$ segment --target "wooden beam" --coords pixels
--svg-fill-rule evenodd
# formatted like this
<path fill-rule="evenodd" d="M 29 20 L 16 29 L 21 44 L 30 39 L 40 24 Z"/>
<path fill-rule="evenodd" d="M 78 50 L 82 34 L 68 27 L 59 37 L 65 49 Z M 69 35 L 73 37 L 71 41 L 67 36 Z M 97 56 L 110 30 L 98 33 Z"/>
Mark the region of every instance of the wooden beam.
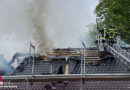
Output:
<path fill-rule="evenodd" d="M 69 64 L 66 64 L 65 69 L 65 74 L 68 75 L 69 73 Z"/>

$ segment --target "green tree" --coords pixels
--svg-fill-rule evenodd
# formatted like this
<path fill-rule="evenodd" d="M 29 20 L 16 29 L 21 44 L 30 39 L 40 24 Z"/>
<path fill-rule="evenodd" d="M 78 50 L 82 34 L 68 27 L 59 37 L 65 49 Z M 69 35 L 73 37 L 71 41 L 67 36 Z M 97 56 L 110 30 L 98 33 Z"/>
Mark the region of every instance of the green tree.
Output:
<path fill-rule="evenodd" d="M 104 24 L 102 25 L 106 27 L 107 27 L 111 25 L 114 25 L 116 28 L 118 32 L 122 39 L 123 40 L 127 42 L 128 43 L 130 43 L 130 0 L 100 0 L 100 1 L 95 10 L 95 12 L 98 18 L 102 18 L 102 19 L 100 23 Z"/>

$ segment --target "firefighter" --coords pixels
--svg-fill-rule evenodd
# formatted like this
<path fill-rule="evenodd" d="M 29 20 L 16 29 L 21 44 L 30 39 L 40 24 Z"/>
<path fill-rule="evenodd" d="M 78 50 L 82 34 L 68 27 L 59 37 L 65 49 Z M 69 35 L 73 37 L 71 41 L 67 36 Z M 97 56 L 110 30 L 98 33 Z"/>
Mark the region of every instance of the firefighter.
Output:
<path fill-rule="evenodd" d="M 104 29 L 100 29 L 99 32 L 101 35 L 100 40 L 101 38 L 102 43 L 106 43 L 106 38 L 108 37 L 107 30 L 105 27 Z"/>
<path fill-rule="evenodd" d="M 109 33 L 109 39 L 108 37 L 109 41 L 109 45 L 112 45 L 116 43 L 116 41 L 117 31 L 116 31 L 114 26 L 109 26 L 108 35 Z"/>

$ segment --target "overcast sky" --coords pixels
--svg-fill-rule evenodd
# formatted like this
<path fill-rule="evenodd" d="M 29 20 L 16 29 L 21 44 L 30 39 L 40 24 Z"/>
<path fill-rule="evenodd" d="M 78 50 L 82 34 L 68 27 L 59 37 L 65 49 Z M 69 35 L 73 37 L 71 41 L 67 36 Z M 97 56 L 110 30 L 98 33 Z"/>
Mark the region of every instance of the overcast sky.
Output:
<path fill-rule="evenodd" d="M 48 26 L 47 24 L 48 31 L 50 31 L 52 37 L 55 38 L 54 41 L 56 43 L 54 43 L 56 47 L 81 47 L 81 43 L 79 39 L 83 33 L 87 32 L 88 30 L 86 26 L 90 24 L 95 23 L 95 19 L 94 10 L 97 4 L 98 4 L 98 0 L 51 0 L 50 5 L 49 3 L 48 17 L 47 22 L 49 22 Z"/>

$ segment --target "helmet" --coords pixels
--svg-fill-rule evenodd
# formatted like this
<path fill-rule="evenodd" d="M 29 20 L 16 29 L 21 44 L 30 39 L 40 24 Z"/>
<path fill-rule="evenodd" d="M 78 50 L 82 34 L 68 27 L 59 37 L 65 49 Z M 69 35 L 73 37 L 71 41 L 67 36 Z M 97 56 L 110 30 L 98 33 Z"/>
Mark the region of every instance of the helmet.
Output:
<path fill-rule="evenodd" d="M 115 29 L 116 28 L 112 25 L 108 27 L 111 28 Z"/>

